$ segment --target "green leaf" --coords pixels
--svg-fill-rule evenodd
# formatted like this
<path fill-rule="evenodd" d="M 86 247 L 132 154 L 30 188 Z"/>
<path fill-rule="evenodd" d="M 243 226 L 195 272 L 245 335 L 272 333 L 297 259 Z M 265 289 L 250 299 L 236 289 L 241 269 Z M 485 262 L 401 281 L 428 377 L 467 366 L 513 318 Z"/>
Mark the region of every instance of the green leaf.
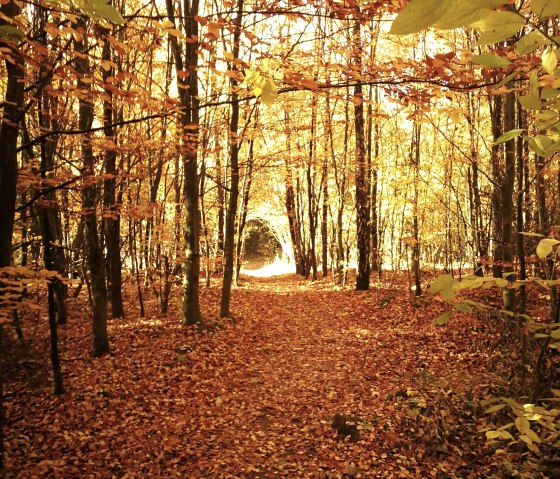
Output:
<path fill-rule="evenodd" d="M 552 331 L 550 335 L 551 338 L 556 339 L 560 339 L 560 329 L 555 329 L 557 330 Z"/>
<path fill-rule="evenodd" d="M 560 89 L 548 88 L 543 88 L 541 94 L 541 98 L 544 100 L 549 100 L 554 99 L 560 95 Z M 556 118 L 557 118 L 557 113 L 552 111 L 546 111 L 539 114 L 542 115 L 548 115 L 547 119 Z"/>
<path fill-rule="evenodd" d="M 524 129 L 515 129 L 507 132 L 502 135 L 497 139 L 493 142 L 493 145 L 498 145 L 514 139 L 521 135 L 522 132 L 523 134 Z"/>
<path fill-rule="evenodd" d="M 554 74 L 555 69 L 558 63 L 558 60 L 556 56 L 556 48 L 549 46 L 544 51 L 541 58 L 542 62 L 543 69 L 550 75 Z"/>
<path fill-rule="evenodd" d="M 531 429 L 529 421 L 523 416 L 518 416 L 515 420 L 515 425 L 518 430 L 521 434 L 526 434 L 527 431 Z"/>
<path fill-rule="evenodd" d="M 542 259 L 547 257 L 551 253 L 553 249 L 556 245 L 560 244 L 560 241 L 550 238 L 543 238 L 539 243 L 536 249 L 537 256 Z"/>
<path fill-rule="evenodd" d="M 119 25 L 124 25 L 125 21 L 117 9 L 110 4 L 110 0 L 69 0 L 69 4 L 73 5 L 83 13 L 91 18 L 104 20 Z"/>
<path fill-rule="evenodd" d="M 541 98 L 540 93 L 538 75 L 537 71 L 533 70 L 530 74 L 529 81 L 530 89 L 529 87 L 530 95 L 539 103 Z"/>
<path fill-rule="evenodd" d="M 560 15 L 560 0 L 531 0 L 531 10 L 542 19 L 556 15 Z"/>
<path fill-rule="evenodd" d="M 496 439 L 500 437 L 501 437 L 501 432 L 496 430 L 492 430 L 490 431 L 486 431 L 485 435 L 488 440 Z"/>
<path fill-rule="evenodd" d="M 536 50 L 541 46 L 550 42 L 540 31 L 536 30 L 524 36 L 517 42 L 516 46 L 516 50 L 520 55 L 524 55 L 532 52 Z"/>
<path fill-rule="evenodd" d="M 448 0 L 411 0 L 403 10 L 399 14 L 392 23 L 390 31 L 391 34 L 404 35 L 419 32 L 433 25 L 443 14 L 447 9 L 451 7 L 452 1 Z"/>
<path fill-rule="evenodd" d="M 445 324 L 453 317 L 454 313 L 453 311 L 449 311 L 440 315 L 433 323 L 437 326 L 441 326 Z"/>
<path fill-rule="evenodd" d="M 510 11 L 492 11 L 484 18 L 470 25 L 480 31 L 481 35 L 477 43 L 479 46 L 498 43 L 513 36 L 524 26 L 526 21 L 522 16 Z"/>
<path fill-rule="evenodd" d="M 544 235 L 538 233 L 530 232 L 520 232 L 518 233 L 525 236 L 534 237 L 544 237 Z"/>
<path fill-rule="evenodd" d="M 486 438 L 490 440 L 493 439 L 499 438 L 501 435 L 500 436 L 500 431 L 492 430 L 490 431 L 486 431 L 485 436 L 486 434 Z"/>
<path fill-rule="evenodd" d="M 495 278 L 495 284 L 499 287 L 503 288 L 508 286 L 509 282 L 508 280 L 501 278 Z"/>
<path fill-rule="evenodd" d="M 0 37 L 12 42 L 17 43 L 24 40 L 25 36 L 23 32 L 18 28 L 12 25 L 2 25 L 0 28 Z"/>
<path fill-rule="evenodd" d="M 505 2 L 502 0 L 456 0 L 451 8 L 447 9 L 435 24 L 435 28 L 446 29 L 453 29 L 466 26 L 481 20 L 491 12 L 492 7 L 503 5 Z"/>
<path fill-rule="evenodd" d="M 458 311 L 467 314 L 471 312 L 473 307 L 465 302 L 455 303 L 454 308 Z"/>
<path fill-rule="evenodd" d="M 505 58 L 498 55 L 492 54 L 482 54 L 478 55 L 474 55 L 472 58 L 472 63 L 479 65 L 496 68 L 504 68 L 512 64 L 511 62 Z"/>
<path fill-rule="evenodd" d="M 448 274 L 444 274 L 439 276 L 433 280 L 428 291 L 432 294 L 436 294 L 444 289 L 449 288 L 455 285 L 456 281 L 452 276 Z"/>
<path fill-rule="evenodd" d="M 274 102 L 278 95 L 276 86 L 272 80 L 268 79 L 264 83 L 260 97 L 264 104 L 270 107 Z"/>
<path fill-rule="evenodd" d="M 539 100 L 530 95 L 525 95 L 527 96 L 520 96 L 518 99 L 519 102 L 524 108 L 532 110 L 540 110 L 542 105 L 541 104 Z"/>
<path fill-rule="evenodd" d="M 493 413 L 498 411 L 506 407 L 506 404 L 501 403 L 490 407 L 485 410 L 484 413 L 487 414 Z"/>
<path fill-rule="evenodd" d="M 530 149 L 540 156 L 547 158 L 555 153 L 560 150 L 560 143 L 551 138 L 547 136 L 541 135 L 536 136 L 531 138 L 528 138 L 528 142 Z"/>
<path fill-rule="evenodd" d="M 532 441 L 537 443 L 541 443 L 541 440 L 535 431 L 534 431 L 529 428 L 525 433 L 525 435 L 529 437 Z"/>
<path fill-rule="evenodd" d="M 507 76 L 498 83 L 495 87 L 497 89 L 502 87 L 507 84 L 518 75 L 518 72 L 515 72 Z"/>

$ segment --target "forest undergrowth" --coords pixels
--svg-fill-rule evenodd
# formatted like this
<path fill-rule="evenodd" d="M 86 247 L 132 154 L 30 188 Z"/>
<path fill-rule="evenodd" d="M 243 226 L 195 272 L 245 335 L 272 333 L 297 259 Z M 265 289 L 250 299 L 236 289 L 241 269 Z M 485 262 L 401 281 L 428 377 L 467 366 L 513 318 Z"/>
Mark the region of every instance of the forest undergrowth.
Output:
<path fill-rule="evenodd" d="M 110 321 L 111 354 L 95 359 L 90 356 L 90 321 L 85 295 L 70 303 L 70 322 L 59 329 L 66 393 L 54 397 L 48 359 L 48 322 L 31 315 L 24 317 L 25 348 L 12 341 L 5 373 L 6 440 L 6 478 L 343 478 L 410 477 L 459 478 L 508 477 L 490 452 L 483 432 L 490 426 L 479 400 L 506 392 L 509 382 L 496 374 L 496 333 L 477 317 L 459 314 L 445 327 L 434 326 L 434 321 L 447 307 L 440 299 L 429 295 L 414 298 L 404 278 L 362 292 L 336 287 L 327 279 L 310 283 L 293 274 L 268 278 L 243 277 L 242 285 L 233 291 L 233 318 L 217 321 L 220 293 L 218 282 L 201 292 L 202 311 L 209 327 L 204 331 L 183 328 L 178 321 L 180 304 L 174 304 L 169 315 L 162 318 L 150 307 L 146 318 L 140 318 L 132 288 L 127 299 L 127 319 Z"/>

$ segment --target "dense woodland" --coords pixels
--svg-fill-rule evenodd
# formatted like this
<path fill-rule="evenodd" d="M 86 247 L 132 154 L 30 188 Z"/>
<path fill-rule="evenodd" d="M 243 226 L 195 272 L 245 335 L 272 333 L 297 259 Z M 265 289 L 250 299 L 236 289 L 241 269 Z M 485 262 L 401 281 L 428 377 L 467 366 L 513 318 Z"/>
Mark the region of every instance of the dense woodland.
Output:
<path fill-rule="evenodd" d="M 166 318 L 167 340 L 180 368 L 191 368 L 191 345 L 184 348 L 178 334 L 235 358 L 236 332 L 254 300 L 275 309 L 270 283 L 247 279 L 241 272 L 252 260 L 293 264 L 296 289 L 282 297 L 289 305 L 304 285 L 330 291 L 339 307 L 309 314 L 310 329 L 321 338 L 321 317 L 345 311 L 373 324 L 393 308 L 381 330 L 407 336 L 392 322 L 418 315 L 418 330 L 447 344 L 446 330 L 480 331 L 480 347 L 496 349 L 491 341 L 510 345 L 499 361 L 510 381 L 485 378 L 482 356 L 464 370 L 474 373 L 461 407 L 477 403 L 477 412 L 454 411 L 458 417 L 486 417 L 476 455 L 431 474 L 437 477 L 560 477 L 560 410 L 554 407 L 560 399 L 560 297 L 556 259 L 560 242 L 560 59 L 559 0 L 448 0 L 208 1 L 2 0 L 0 8 L 2 119 L 0 134 L 0 325 L 2 352 L 2 432 L 36 390 L 29 380 L 23 396 L 14 385 L 32 351 L 50 364 L 51 399 L 74 394 L 84 369 L 102 368 L 129 347 L 117 324 L 143 331 L 140 320 L 151 317 Z M 431 460 L 406 471 L 350 462 L 313 475 L 310 464 L 300 469 L 238 469 L 242 466 L 196 468 L 173 458 L 174 471 L 95 469 L 92 477 L 381 477 L 420 477 L 452 449 L 446 440 L 427 446 Z M 364 444 L 358 431 L 376 429 L 378 422 L 332 410 L 335 442 Z M 2 464 L 11 476 L 21 442 L 11 428 L 2 434 Z M 49 458 L 43 469 L 26 469 L 21 477 L 76 477 L 74 471 Z M 416 441 L 423 442 L 417 419 L 430 409 L 406 387 L 386 394 L 393 401 L 416 400 Z M 84 346 L 71 356 L 88 358 L 82 367 L 65 374 L 70 342 Z M 363 368 L 369 359 L 367 346 L 359 346 L 355 362 Z M 267 326 L 283 335 L 300 333 L 273 321 Z M 302 308 L 327 299 L 306 291 Z M 395 346 L 396 362 L 416 353 Z M 448 348 L 473 347 L 456 338 Z M 216 391 L 213 407 L 229 401 Z M 232 350 L 215 338 L 226 333 Z M 326 392 L 329 401 L 341 393 Z M 376 370 L 362 380 L 369 383 Z"/>

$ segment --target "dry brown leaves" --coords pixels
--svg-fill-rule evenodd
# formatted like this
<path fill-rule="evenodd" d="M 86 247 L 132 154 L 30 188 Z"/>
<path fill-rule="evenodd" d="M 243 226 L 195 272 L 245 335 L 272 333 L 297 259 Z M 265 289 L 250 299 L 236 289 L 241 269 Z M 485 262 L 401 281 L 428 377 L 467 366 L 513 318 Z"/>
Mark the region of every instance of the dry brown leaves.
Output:
<path fill-rule="evenodd" d="M 83 304 L 74 304 L 70 325 L 60 328 L 63 364 L 67 393 L 54 398 L 47 367 L 47 326 L 28 324 L 26 329 L 36 351 L 30 353 L 43 362 L 43 369 L 32 376 L 12 373 L 6 386 L 6 453 L 8 478 L 153 478 L 316 478 L 485 477 L 485 472 L 472 465 L 483 448 L 483 434 L 475 432 L 468 402 L 475 387 L 496 379 L 486 370 L 486 354 L 472 347 L 478 334 L 475 319 L 462 317 L 442 329 L 432 323 L 445 307 L 432 297 L 413 298 L 406 286 L 374 287 L 368 293 L 335 288 L 325 280 L 312 284 L 292 276 L 269 279 L 248 279 L 233 294 L 234 319 L 221 322 L 224 327 L 213 333 L 200 333 L 180 327 L 176 314 L 138 319 L 134 298 L 130 298 L 128 319 L 110 321 L 112 355 L 97 359 L 90 358 L 89 320 Z M 360 440 L 340 439 L 330 425 L 336 413 L 359 416 Z M 220 292 L 218 285 L 203 291 L 203 310 L 207 319 L 216 319 Z"/>

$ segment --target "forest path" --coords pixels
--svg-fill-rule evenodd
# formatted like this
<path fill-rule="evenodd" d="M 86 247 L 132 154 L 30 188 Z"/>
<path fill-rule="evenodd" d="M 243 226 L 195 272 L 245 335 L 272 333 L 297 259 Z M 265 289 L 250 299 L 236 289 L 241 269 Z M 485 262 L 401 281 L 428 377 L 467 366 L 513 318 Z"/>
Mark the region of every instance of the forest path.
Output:
<path fill-rule="evenodd" d="M 373 289 L 367 292 L 334 289 L 328 281 L 313 284 L 292 275 L 273 278 L 247 278 L 233 292 L 233 320 L 225 320 L 223 330 L 201 334 L 180 327 L 175 314 L 165 318 L 128 319 L 109 323 L 113 355 L 95 360 L 82 354 L 88 347 L 88 324 L 74 321 L 62 331 L 63 366 L 68 382 L 68 393 L 53 400 L 49 384 L 32 392 L 8 393 L 8 464 L 22 474 L 7 477 L 78 477 L 237 478 L 438 477 L 451 474 L 465 461 L 462 442 L 468 433 L 454 415 L 464 405 L 471 378 L 483 375 L 481 354 L 471 350 L 470 325 L 458 329 L 433 327 L 433 320 L 444 307 L 430 298 L 413 298 L 403 289 Z M 367 420 L 358 442 L 339 439 L 331 424 L 334 414 L 352 414 Z M 202 290 L 202 305 L 207 319 L 218 317 L 219 287 Z"/>
<path fill-rule="evenodd" d="M 473 374 L 468 352 L 456 352 L 458 335 L 432 326 L 438 310 L 423 315 L 424 299 L 415 300 L 399 289 L 362 292 L 334 289 L 330 283 L 309 284 L 293 274 L 279 277 L 246 279 L 244 286 L 235 291 L 232 306 L 237 322 L 221 334 L 225 351 L 208 351 L 208 358 L 217 357 L 213 369 L 220 379 L 198 384 L 194 389 L 206 400 L 207 408 L 201 405 L 193 416 L 189 449 L 201 477 L 277 478 L 282 477 L 424 477 L 425 466 L 421 466 L 426 454 L 449 453 L 444 436 L 452 430 L 440 431 L 438 420 L 445 420 L 438 409 L 436 417 L 428 421 L 433 430 L 424 430 L 408 417 L 409 408 L 413 417 L 423 408 L 432 410 L 451 401 L 437 375 L 455 376 L 448 368 L 461 354 L 469 371 L 458 371 L 458 391 L 464 392 L 467 377 Z M 340 441 L 330 424 L 336 413 L 354 415 L 368 420 L 359 442 Z M 434 464 L 434 470 L 456 467 L 461 458 L 452 458 L 449 464 Z M 414 444 L 414 434 L 423 436 L 421 444 Z M 395 412 L 404 408 L 404 422 Z"/>

